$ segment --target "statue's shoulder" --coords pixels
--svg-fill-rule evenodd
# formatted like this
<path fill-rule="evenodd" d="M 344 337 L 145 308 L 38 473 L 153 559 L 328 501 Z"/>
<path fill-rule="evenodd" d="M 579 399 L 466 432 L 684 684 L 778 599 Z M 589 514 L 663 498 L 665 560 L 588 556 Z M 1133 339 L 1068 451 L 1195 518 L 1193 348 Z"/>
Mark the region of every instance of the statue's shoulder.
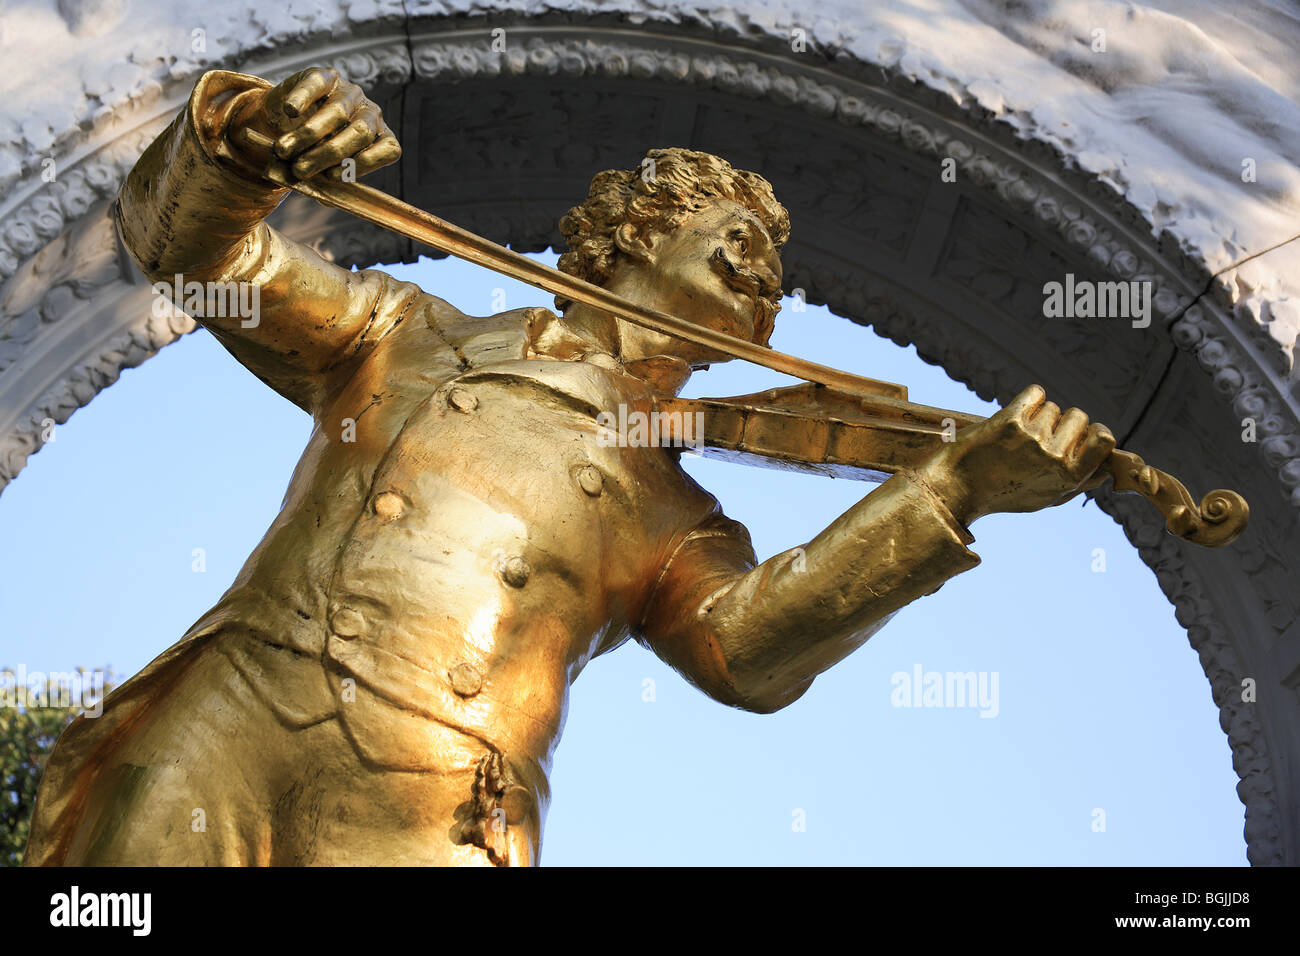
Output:
<path fill-rule="evenodd" d="M 468 315 L 444 300 L 430 295 L 424 307 L 423 322 L 472 366 L 526 358 L 535 339 L 557 316 L 549 310 L 539 307 L 525 307 L 483 316 Z"/>

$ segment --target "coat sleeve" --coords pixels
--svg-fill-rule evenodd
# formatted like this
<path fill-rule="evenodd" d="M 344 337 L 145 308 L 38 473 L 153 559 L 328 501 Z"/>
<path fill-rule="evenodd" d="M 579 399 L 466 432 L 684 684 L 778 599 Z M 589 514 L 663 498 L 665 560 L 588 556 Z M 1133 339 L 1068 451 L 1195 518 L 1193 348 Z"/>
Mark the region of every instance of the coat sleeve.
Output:
<path fill-rule="evenodd" d="M 886 481 L 807 544 L 757 564 L 747 530 L 719 513 L 682 539 L 657 582 L 640 629 L 640 641 L 707 694 L 730 705 L 758 712 L 776 711 L 802 696 L 817 675 L 859 647 L 903 606 L 938 589 L 948 579 L 979 564 L 979 557 L 967 547 L 974 539 L 933 492 L 910 474 L 898 474 Z"/>
<path fill-rule="evenodd" d="M 271 85 L 258 77 L 214 70 L 200 78 L 185 108 L 141 156 L 121 189 L 116 206 L 117 223 L 127 250 L 158 292 L 189 313 L 260 379 L 307 411 L 315 411 L 333 387 L 360 363 L 385 333 L 402 320 L 421 294 L 417 287 L 372 270 L 353 271 L 339 267 L 267 226 L 264 221 L 289 192 L 244 168 L 226 136 L 229 121 L 246 97 L 261 95 Z"/>

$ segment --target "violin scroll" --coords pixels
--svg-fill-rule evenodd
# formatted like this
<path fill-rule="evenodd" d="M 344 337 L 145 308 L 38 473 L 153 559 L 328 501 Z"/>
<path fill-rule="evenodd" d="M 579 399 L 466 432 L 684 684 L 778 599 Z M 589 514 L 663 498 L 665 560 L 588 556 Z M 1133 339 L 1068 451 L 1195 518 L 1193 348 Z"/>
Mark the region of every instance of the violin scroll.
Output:
<path fill-rule="evenodd" d="M 1218 547 L 1232 543 L 1245 529 L 1249 519 L 1249 504 L 1239 493 L 1228 489 L 1215 489 L 1206 494 L 1198 505 L 1184 485 L 1175 478 L 1146 464 L 1137 454 L 1116 448 L 1102 467 L 1112 475 L 1115 491 L 1138 493 L 1154 505 L 1166 520 L 1166 528 L 1173 535 L 1206 547 Z"/>

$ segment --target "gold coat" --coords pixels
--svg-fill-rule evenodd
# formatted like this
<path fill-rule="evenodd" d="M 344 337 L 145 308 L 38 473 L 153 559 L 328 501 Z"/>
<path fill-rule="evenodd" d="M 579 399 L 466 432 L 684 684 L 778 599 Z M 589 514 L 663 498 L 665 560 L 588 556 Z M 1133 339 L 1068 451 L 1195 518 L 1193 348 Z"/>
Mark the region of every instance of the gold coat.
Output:
<path fill-rule="evenodd" d="M 601 411 L 650 410 L 656 397 L 675 393 L 690 372 L 678 359 L 623 364 L 545 308 L 472 318 L 415 286 L 374 270 L 348 271 L 276 233 L 263 222 L 287 191 L 242 176 L 224 160 L 224 124 L 240 93 L 266 83 L 258 78 L 218 71 L 204 75 L 185 110 L 143 155 L 121 190 L 116 214 L 124 243 L 150 281 L 247 281 L 260 288 L 260 321 L 195 315 L 257 377 L 313 416 L 315 426 L 275 521 L 223 598 L 175 645 L 108 697 L 101 719 L 79 718 L 61 738 L 42 781 L 27 862 L 374 862 L 338 817 L 309 824 L 340 833 L 330 854 L 277 846 L 273 793 L 256 780 L 300 781 L 240 732 L 211 752 L 248 780 L 248 797 L 231 801 L 222 833 L 196 845 L 186 824 L 154 829 L 133 822 L 131 850 L 115 834 L 136 819 L 144 778 L 153 809 L 222 800 L 181 794 L 214 773 L 160 771 L 166 747 L 127 759 L 133 738 L 170 740 L 160 721 L 198 710 L 203 688 L 228 670 L 242 714 L 269 713 L 288 739 L 330 724 L 353 749 L 352 778 L 439 779 L 455 793 L 431 801 L 409 840 L 419 850 L 392 862 L 467 862 L 466 851 L 494 863 L 537 862 L 548 792 L 546 778 L 565 717 L 569 686 L 589 660 L 635 637 L 711 697 L 729 705 L 769 713 L 802 696 L 816 675 L 862 644 L 900 608 L 978 563 L 969 534 L 924 485 L 897 474 L 804 546 L 757 564 L 748 533 L 681 469 L 676 450 L 658 447 L 605 447 L 595 418 Z M 127 762 L 137 783 L 120 785 Z"/>

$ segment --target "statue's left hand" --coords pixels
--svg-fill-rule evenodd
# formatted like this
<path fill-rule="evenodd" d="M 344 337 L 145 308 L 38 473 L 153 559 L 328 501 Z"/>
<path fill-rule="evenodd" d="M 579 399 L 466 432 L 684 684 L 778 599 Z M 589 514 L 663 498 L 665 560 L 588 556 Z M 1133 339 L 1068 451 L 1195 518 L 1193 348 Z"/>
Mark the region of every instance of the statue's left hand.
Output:
<path fill-rule="evenodd" d="M 286 164 L 297 179 L 307 179 L 321 174 L 335 180 L 359 177 L 398 160 L 402 149 L 383 119 L 379 106 L 369 99 L 357 84 L 347 81 L 333 68 L 309 68 L 293 75 L 247 103 L 232 120 L 228 136 L 236 143 L 248 142 L 242 130 L 254 130 L 258 140 L 274 139 L 273 156 Z M 273 157 L 266 153 L 261 158 L 264 164 Z"/>
<path fill-rule="evenodd" d="M 1030 512 L 1065 502 L 1081 492 L 1096 487 L 1108 474 L 1100 467 L 1115 447 L 1115 437 L 1105 425 L 1094 423 L 1077 407 L 1062 412 L 1039 385 L 1030 385 L 996 415 L 959 431 L 955 441 L 943 444 L 916 472 L 932 488 L 964 526 L 984 514 Z"/>

